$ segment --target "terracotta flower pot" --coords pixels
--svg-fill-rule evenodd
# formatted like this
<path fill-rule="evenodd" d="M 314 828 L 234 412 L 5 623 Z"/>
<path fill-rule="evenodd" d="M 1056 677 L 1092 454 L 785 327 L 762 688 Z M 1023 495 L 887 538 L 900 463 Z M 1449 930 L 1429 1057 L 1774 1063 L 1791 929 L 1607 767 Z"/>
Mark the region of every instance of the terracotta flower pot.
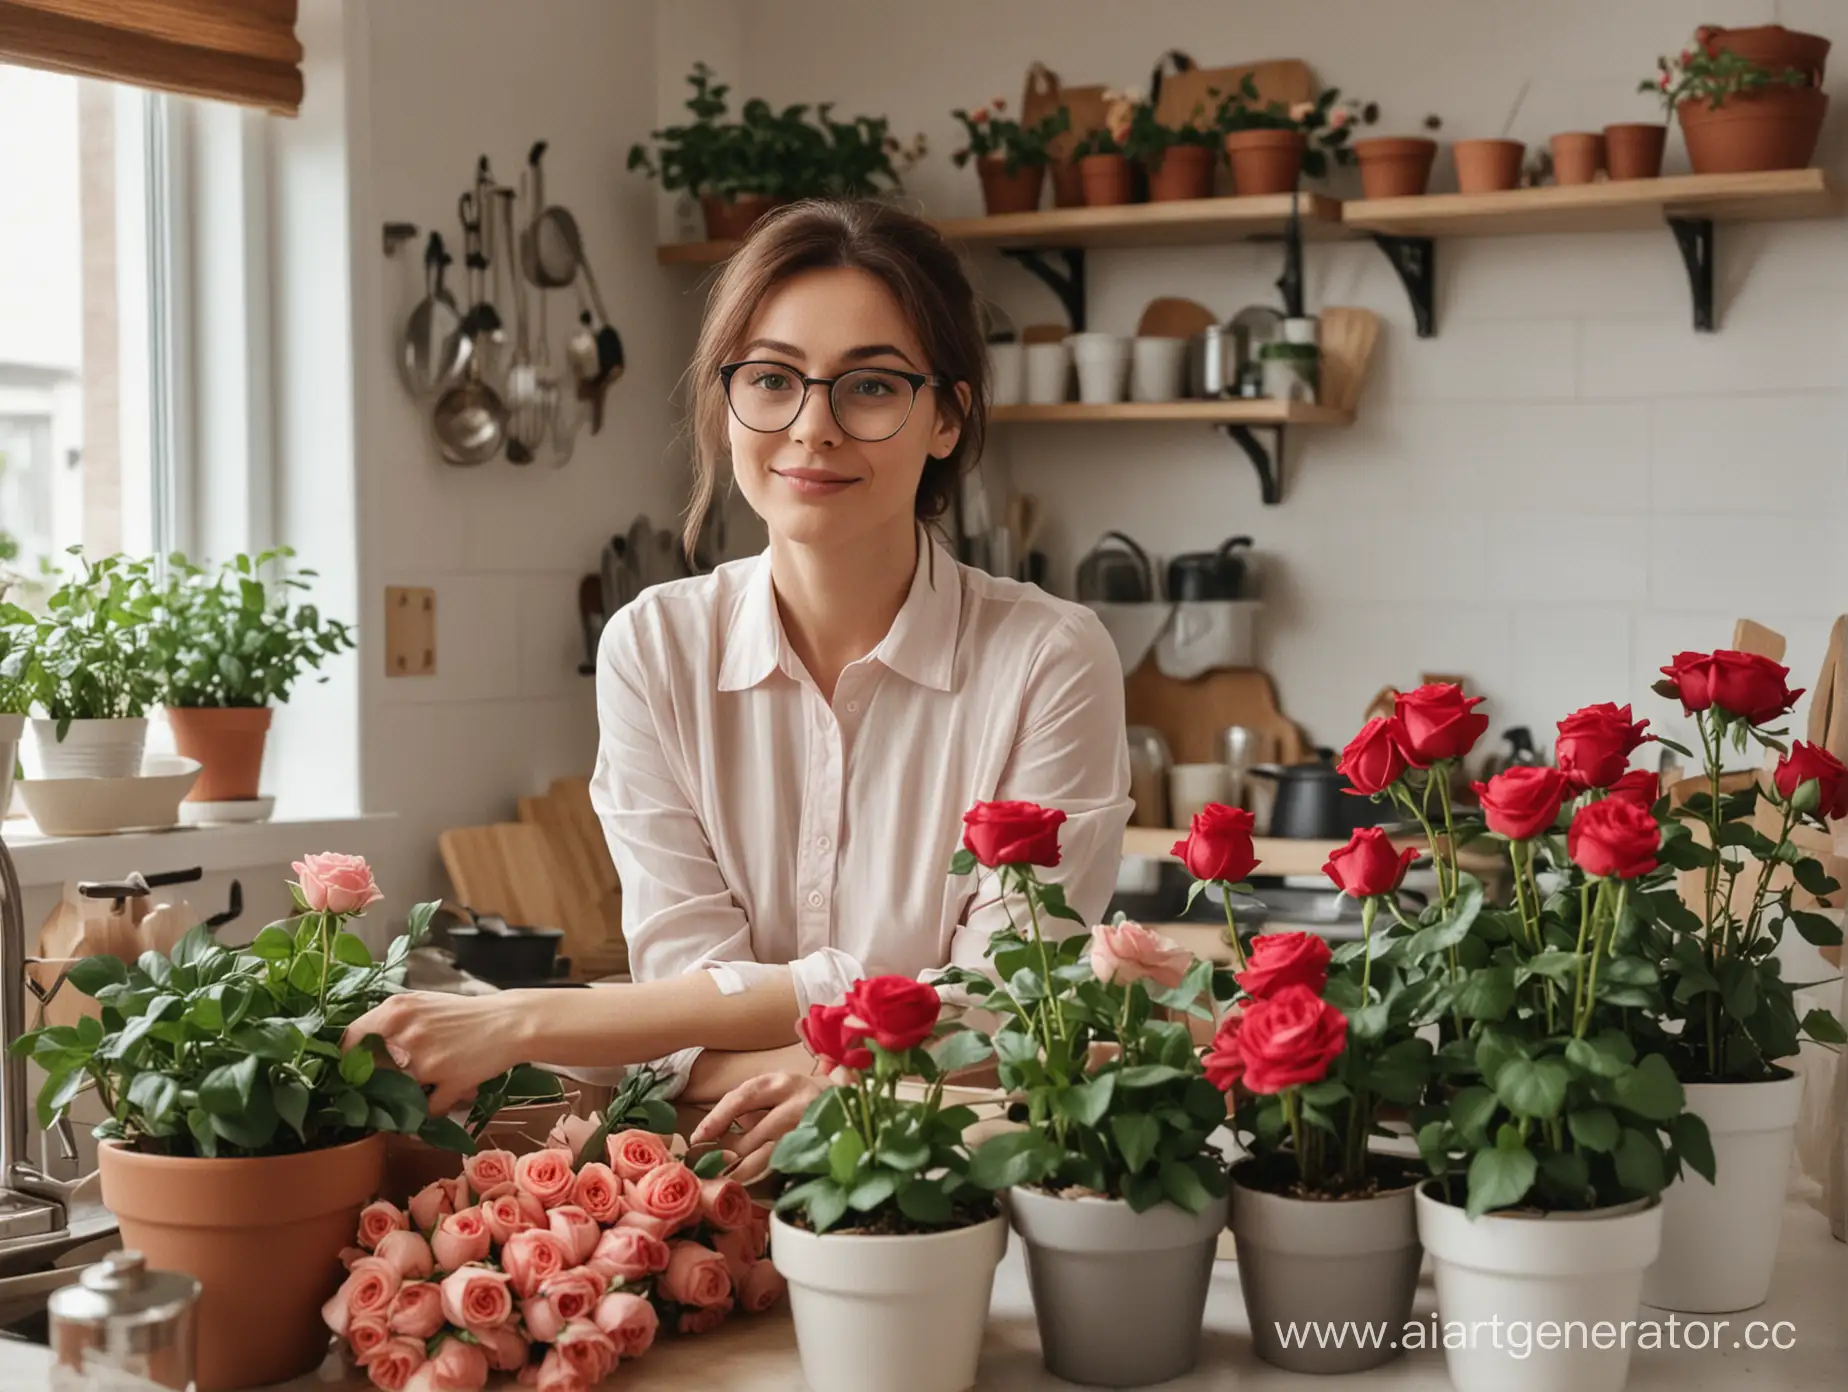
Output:
<path fill-rule="evenodd" d="M 1078 160 L 1068 159 L 1055 159 L 1050 165 L 1054 207 L 1076 207 L 1085 205 L 1085 186 Z"/>
<path fill-rule="evenodd" d="M 1004 156 L 982 156 L 977 164 L 986 212 L 991 216 L 1036 211 L 1040 203 L 1046 172 L 1044 165 L 1019 165 L 1011 174 L 1006 168 Z"/>
<path fill-rule="evenodd" d="M 1434 140 L 1421 137 L 1381 137 L 1356 141 L 1352 147 L 1359 163 L 1364 195 L 1368 200 L 1423 195 L 1426 191 L 1438 146 Z"/>
<path fill-rule="evenodd" d="M 1552 135 L 1550 143 L 1556 182 L 1561 185 L 1579 185 L 1592 183 L 1606 162 L 1604 136 L 1589 132 L 1572 132 Z"/>
<path fill-rule="evenodd" d="M 1209 147 L 1179 145 L 1170 147 L 1147 166 L 1150 202 L 1175 201 L 1208 197 L 1212 192 L 1213 171 L 1216 152 Z"/>
<path fill-rule="evenodd" d="M 247 801 L 258 797 L 267 734 L 274 712 L 266 707 L 188 708 L 168 707 L 166 713 L 178 754 L 201 762 L 200 776 L 185 800 L 195 802 Z"/>
<path fill-rule="evenodd" d="M 1515 189 L 1519 184 L 1521 165 L 1525 147 L 1522 142 L 1500 139 L 1459 140 L 1453 147 L 1460 191 L 1465 194 L 1478 194 Z"/>
<path fill-rule="evenodd" d="M 1132 202 L 1134 190 L 1133 169 L 1128 159 L 1120 154 L 1096 154 L 1082 157 L 1079 163 L 1083 183 L 1084 201 L 1087 206 L 1114 206 Z"/>
<path fill-rule="evenodd" d="M 1257 129 L 1231 132 L 1224 137 L 1224 146 L 1232 172 L 1235 192 L 1240 196 L 1288 193 L 1295 188 L 1300 177 L 1306 141 L 1302 131 Z"/>
<path fill-rule="evenodd" d="M 1728 97 L 1716 111 L 1705 101 L 1687 100 L 1676 107 L 1693 170 L 1696 174 L 1746 172 L 1804 168 L 1810 164 L 1828 105 L 1828 95 L 1814 88 L 1773 87 Z"/>
<path fill-rule="evenodd" d="M 743 240 L 762 217 L 790 201 L 759 194 L 740 194 L 732 197 L 706 196 L 699 199 L 709 240 Z"/>
<path fill-rule="evenodd" d="M 1604 133 L 1607 166 L 1610 180 L 1622 180 L 1659 177 L 1666 139 L 1666 125 L 1654 123 L 1620 123 L 1605 126 Z"/>
<path fill-rule="evenodd" d="M 320 1310 L 344 1278 L 338 1253 L 352 1242 L 360 1209 L 378 1192 L 383 1171 L 384 1137 L 376 1134 L 349 1145 L 292 1155 L 239 1160 L 147 1155 L 110 1142 L 99 1148 L 103 1202 L 119 1219 L 124 1246 L 144 1252 L 150 1268 L 184 1271 L 199 1280 L 197 1392 L 230 1392 L 289 1380 L 317 1368 L 327 1352 L 328 1335 Z"/>
<path fill-rule="evenodd" d="M 1775 75 L 1794 68 L 1809 75 L 1813 84 L 1820 87 L 1832 42 L 1824 37 L 1792 30 L 1774 24 L 1736 29 L 1706 29 L 1698 35 L 1702 47 L 1711 55 L 1729 52 L 1768 69 Z"/>

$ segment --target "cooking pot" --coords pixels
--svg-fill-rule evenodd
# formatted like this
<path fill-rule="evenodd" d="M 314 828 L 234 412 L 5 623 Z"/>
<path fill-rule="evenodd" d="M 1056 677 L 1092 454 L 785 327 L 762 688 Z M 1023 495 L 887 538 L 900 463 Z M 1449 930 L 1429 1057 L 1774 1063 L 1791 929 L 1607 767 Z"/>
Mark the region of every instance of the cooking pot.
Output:
<path fill-rule="evenodd" d="M 1322 757 L 1314 761 L 1285 766 L 1259 765 L 1250 769 L 1250 776 L 1274 781 L 1276 785 L 1267 835 L 1278 838 L 1345 841 L 1356 829 L 1384 824 L 1394 819 L 1391 802 L 1375 802 L 1352 791 L 1348 778 L 1332 764 L 1332 751 L 1319 751 Z"/>
<path fill-rule="evenodd" d="M 473 926 L 452 926 L 446 935 L 458 969 L 494 985 L 504 987 L 542 984 L 568 974 L 571 960 L 556 955 L 563 931 L 555 928 L 510 926 L 488 915 L 480 915 Z"/>
<path fill-rule="evenodd" d="M 1253 545 L 1250 536 L 1236 536 L 1225 540 L 1216 551 L 1180 554 L 1170 560 L 1167 573 L 1168 598 L 1175 602 L 1196 602 L 1243 599 L 1246 567 L 1244 558 L 1233 553 Z"/>
<path fill-rule="evenodd" d="M 1077 597 L 1081 602 L 1138 604 L 1151 602 L 1156 598 L 1152 566 L 1145 551 L 1129 537 L 1117 531 L 1109 531 L 1103 535 L 1077 567 Z"/>

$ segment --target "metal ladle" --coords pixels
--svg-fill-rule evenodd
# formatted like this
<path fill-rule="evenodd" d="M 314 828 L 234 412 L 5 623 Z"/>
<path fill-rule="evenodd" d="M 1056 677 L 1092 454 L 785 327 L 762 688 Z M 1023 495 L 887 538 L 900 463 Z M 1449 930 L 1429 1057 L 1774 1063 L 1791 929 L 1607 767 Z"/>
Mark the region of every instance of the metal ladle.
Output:
<path fill-rule="evenodd" d="M 454 466 L 475 466 L 488 462 L 500 449 L 505 437 L 507 412 L 501 398 L 481 378 L 479 353 L 470 353 L 464 380 L 444 393 L 436 403 L 432 423 L 443 459 Z M 473 193 L 464 193 L 458 206 L 464 232 L 471 303 L 480 303 L 482 273 L 486 263 L 481 250 L 481 220 Z"/>

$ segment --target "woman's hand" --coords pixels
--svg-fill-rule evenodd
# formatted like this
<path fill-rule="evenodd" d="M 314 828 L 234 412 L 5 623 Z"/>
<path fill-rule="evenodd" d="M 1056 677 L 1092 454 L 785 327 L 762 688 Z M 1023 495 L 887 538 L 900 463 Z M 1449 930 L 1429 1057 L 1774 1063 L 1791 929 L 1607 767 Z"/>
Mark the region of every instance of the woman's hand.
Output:
<path fill-rule="evenodd" d="M 767 1172 L 775 1143 L 797 1126 L 809 1105 L 832 1085 L 827 1078 L 790 1072 L 773 1072 L 756 1076 L 739 1085 L 720 1099 L 689 1136 L 689 1145 L 713 1143 L 739 1156 L 728 1176 L 747 1185 Z M 756 1114 L 755 1122 L 736 1139 L 725 1134 L 742 1118 L 749 1120 Z"/>
<path fill-rule="evenodd" d="M 513 1017 L 501 1006 L 501 997 L 469 997 L 437 992 L 411 992 L 395 995 L 354 1022 L 343 1036 L 343 1048 L 356 1047 L 367 1035 L 378 1035 L 394 1064 L 420 1082 L 433 1088 L 428 1102 L 431 1116 L 443 1115 L 470 1098 L 480 1083 L 505 1071 L 523 1059 Z"/>

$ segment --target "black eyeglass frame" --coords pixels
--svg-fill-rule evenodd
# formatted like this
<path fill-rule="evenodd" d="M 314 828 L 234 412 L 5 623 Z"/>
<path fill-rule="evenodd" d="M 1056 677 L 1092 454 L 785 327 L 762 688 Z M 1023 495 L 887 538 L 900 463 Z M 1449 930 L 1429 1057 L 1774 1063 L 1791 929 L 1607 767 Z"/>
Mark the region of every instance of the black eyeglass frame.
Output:
<path fill-rule="evenodd" d="M 885 366 L 857 367 L 833 377 L 810 377 L 777 360 L 749 359 L 721 365 L 718 369 L 729 411 L 742 427 L 755 433 L 780 433 L 792 427 L 805 408 L 809 390 L 818 385 L 826 387 L 829 410 L 844 433 L 862 443 L 879 443 L 893 438 L 904 429 L 915 409 L 919 391 L 926 386 L 941 389 L 949 385 L 948 380 L 936 375 L 912 372 Z M 878 372 L 905 380 L 912 387 L 912 397 L 904 419 L 886 436 L 871 438 L 856 435 L 846 426 L 832 397 L 833 387 L 848 377 L 867 372 Z M 732 379 L 737 371 L 749 365 L 769 366 L 793 376 L 803 384 L 803 394 L 785 426 L 772 429 L 760 429 L 743 420 L 731 398 Z"/>

